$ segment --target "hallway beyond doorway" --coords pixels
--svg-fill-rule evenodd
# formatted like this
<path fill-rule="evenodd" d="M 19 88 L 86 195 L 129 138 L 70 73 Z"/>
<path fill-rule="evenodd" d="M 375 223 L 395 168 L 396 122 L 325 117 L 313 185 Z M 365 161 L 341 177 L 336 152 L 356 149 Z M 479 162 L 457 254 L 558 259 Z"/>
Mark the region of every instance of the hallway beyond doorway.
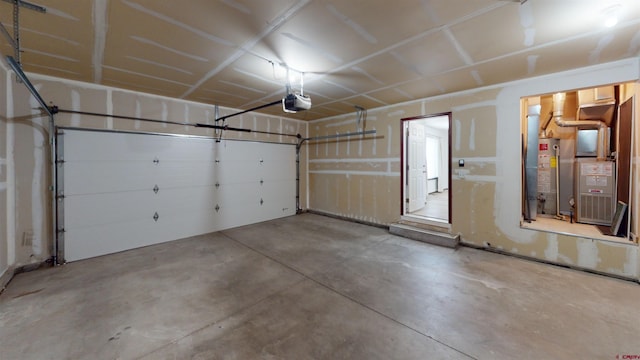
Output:
<path fill-rule="evenodd" d="M 415 211 L 408 213 L 411 215 L 425 217 L 444 221 L 448 221 L 448 189 L 443 190 L 445 191 L 439 192 L 435 192 L 428 194 L 427 198 L 427 202 L 425 206 Z"/>

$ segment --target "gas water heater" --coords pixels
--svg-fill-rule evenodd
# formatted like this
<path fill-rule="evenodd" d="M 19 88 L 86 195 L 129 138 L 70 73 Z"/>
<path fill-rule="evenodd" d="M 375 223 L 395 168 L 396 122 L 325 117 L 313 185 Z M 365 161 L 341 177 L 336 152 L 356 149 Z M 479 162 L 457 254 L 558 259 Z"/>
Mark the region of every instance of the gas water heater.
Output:
<path fill-rule="evenodd" d="M 543 214 L 555 216 L 558 212 L 557 203 L 558 190 L 557 186 L 558 180 L 558 162 L 559 146 L 560 140 L 551 138 L 540 138 L 538 141 L 538 155 L 537 194 L 537 210 L 538 214 Z"/>

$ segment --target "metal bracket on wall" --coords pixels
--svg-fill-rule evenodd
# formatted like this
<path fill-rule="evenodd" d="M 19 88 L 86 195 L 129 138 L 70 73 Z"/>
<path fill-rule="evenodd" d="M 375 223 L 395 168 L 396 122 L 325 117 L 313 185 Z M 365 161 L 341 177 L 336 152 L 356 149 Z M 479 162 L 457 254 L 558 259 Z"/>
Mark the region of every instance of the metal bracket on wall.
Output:
<path fill-rule="evenodd" d="M 14 56 L 18 64 L 22 63 L 21 62 L 20 35 L 20 27 L 19 12 L 21 7 L 31 10 L 43 13 L 46 13 L 46 8 L 25 1 L 19 0 L 4 0 L 5 2 L 13 4 L 13 38 L 9 33 L 2 23 L 0 23 L 0 30 L 5 36 L 13 48 L 14 52 Z"/>

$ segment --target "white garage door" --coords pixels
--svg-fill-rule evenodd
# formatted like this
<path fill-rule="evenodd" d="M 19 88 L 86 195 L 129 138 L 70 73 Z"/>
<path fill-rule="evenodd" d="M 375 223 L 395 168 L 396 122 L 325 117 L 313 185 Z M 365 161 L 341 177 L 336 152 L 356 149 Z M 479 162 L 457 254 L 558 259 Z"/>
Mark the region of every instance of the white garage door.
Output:
<path fill-rule="evenodd" d="M 295 214 L 296 171 L 295 166 L 295 145 L 223 140 L 219 142 L 209 138 L 204 138 L 64 129 L 58 137 L 59 153 L 65 162 L 59 168 L 60 188 L 64 190 L 63 210 L 64 234 L 62 244 L 65 261 L 73 261 L 272 219 Z"/>

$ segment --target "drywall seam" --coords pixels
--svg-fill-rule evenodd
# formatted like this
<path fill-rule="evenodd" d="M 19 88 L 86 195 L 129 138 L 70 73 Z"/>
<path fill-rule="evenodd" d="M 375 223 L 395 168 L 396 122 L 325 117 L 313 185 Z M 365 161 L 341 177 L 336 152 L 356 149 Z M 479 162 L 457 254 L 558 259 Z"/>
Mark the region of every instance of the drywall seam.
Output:
<path fill-rule="evenodd" d="M 460 151 L 461 145 L 461 141 L 462 125 L 460 120 L 455 118 L 454 123 L 454 134 L 455 132 L 454 148 L 456 151 Z"/>
<path fill-rule="evenodd" d="M 469 138 L 469 150 L 473 151 L 477 150 L 475 148 L 475 135 L 476 123 L 475 118 L 472 118 L 471 120 Z"/>
<path fill-rule="evenodd" d="M 371 171 L 367 171 L 345 170 L 309 170 L 308 172 L 312 174 L 319 174 L 342 175 L 360 175 L 375 176 L 396 177 L 400 176 L 400 172 L 380 171 L 381 172 Z"/>
<path fill-rule="evenodd" d="M 336 122 L 325 125 L 325 127 L 336 127 L 346 125 L 356 125 L 357 123 L 357 119 L 353 118 L 349 118 L 349 119 L 340 122 Z M 372 121 L 377 121 L 377 117 L 371 117 L 367 116 L 366 120 L 367 122 Z M 358 130 L 360 129 L 355 129 Z"/>
<path fill-rule="evenodd" d="M 467 163 L 494 163 L 498 161 L 498 157 L 452 157 L 452 163 L 457 163 L 459 159 L 460 160 L 464 160 L 466 164 Z"/>
<path fill-rule="evenodd" d="M 27 76 L 32 82 L 41 81 L 46 81 L 65 84 L 83 89 L 87 89 L 104 91 L 110 89 L 114 91 L 137 96 L 149 96 L 155 99 L 163 100 L 168 100 L 173 102 L 190 104 L 194 106 L 209 108 L 213 108 L 215 105 L 184 99 L 174 98 L 166 96 L 146 93 L 138 91 L 129 90 L 105 85 L 88 83 L 75 80 L 65 79 L 36 73 L 26 72 Z M 220 111 L 228 111 L 231 113 L 241 111 L 240 109 L 237 109 L 225 107 L 220 107 Z M 303 124 L 307 124 L 310 122 L 303 120 L 287 118 L 287 121 Z M 280 118 L 280 116 L 260 113 L 260 116 L 267 118 Z"/>
<path fill-rule="evenodd" d="M 577 265 L 584 268 L 592 269 L 596 269 L 598 264 L 600 261 L 599 257 L 599 253 L 597 245 L 598 243 L 596 240 L 583 238 L 578 238 L 576 246 L 577 246 L 578 254 Z"/>
<path fill-rule="evenodd" d="M 16 258 L 15 242 L 16 236 L 16 222 L 15 181 L 15 165 L 14 152 L 15 136 L 14 123 L 12 120 L 8 120 L 6 126 L 6 180 L 7 184 L 6 203 L 6 208 L 7 216 L 6 220 L 7 228 L 6 238 L 7 244 L 7 266 L 11 267 L 15 264 Z M 7 96 L 6 103 L 7 107 L 6 112 L 8 119 L 14 119 L 14 106 L 12 80 L 12 72 L 7 71 L 6 84 L 5 83 Z"/>
<path fill-rule="evenodd" d="M 392 139 L 393 129 L 391 125 L 388 125 L 387 130 L 387 155 L 390 155 L 392 150 Z"/>
<path fill-rule="evenodd" d="M 182 94 L 181 99 L 189 95 L 208 81 L 214 76 L 233 63 L 258 43 L 262 39 L 272 33 L 279 28 L 290 18 L 294 16 L 297 12 L 308 4 L 312 0 L 299 0 L 298 2 L 288 9 L 283 14 L 279 14 L 272 22 L 268 23 L 268 26 L 256 36 L 246 42 L 223 62 L 208 72 L 195 84 L 190 87 L 186 92 Z"/>
<path fill-rule="evenodd" d="M 78 90 L 72 89 L 70 94 L 71 100 L 71 107 L 73 111 L 79 111 L 81 110 L 80 103 L 80 94 Z M 71 125 L 74 127 L 79 127 L 81 122 L 81 118 L 80 114 L 73 113 L 75 114 L 71 114 Z"/>
<path fill-rule="evenodd" d="M 631 248 L 631 247 L 627 249 L 626 260 L 623 267 L 624 274 L 633 274 L 636 278 L 638 275 L 638 267 L 639 263 L 638 254 L 638 247 Z M 615 269 L 610 269 L 611 272 L 615 271 Z"/>
<path fill-rule="evenodd" d="M 487 183 L 500 183 L 502 178 L 501 177 L 484 175 L 469 175 L 468 170 L 456 170 L 456 172 L 452 175 L 452 179 L 460 181 L 480 182 Z"/>
<path fill-rule="evenodd" d="M 450 109 L 454 112 L 458 112 L 477 108 L 486 107 L 495 107 L 498 105 L 497 104 L 496 100 L 487 100 L 489 101 L 485 101 L 473 103 L 457 106 L 454 106 Z"/>
<path fill-rule="evenodd" d="M 482 91 L 493 90 L 500 90 L 509 87 L 515 87 L 526 86 L 533 81 L 556 84 L 559 75 L 575 78 L 587 74 L 601 70 L 608 70 L 615 69 L 617 75 L 610 79 L 601 78 L 595 79 L 588 79 L 594 81 L 586 81 L 587 84 L 594 84 L 575 87 L 575 88 L 592 87 L 597 85 L 628 82 L 638 80 L 638 77 L 623 76 L 629 73 L 630 68 L 637 72 L 640 67 L 640 57 L 635 57 L 617 61 L 568 70 L 560 72 L 496 84 L 455 92 L 448 93 L 431 97 L 409 101 L 406 102 L 369 109 L 372 112 L 402 106 L 407 106 L 425 101 L 436 101 L 468 95 L 472 95 Z M 336 115 L 334 116 L 309 121 L 310 124 L 334 120 L 348 115 Z M 558 90 L 557 88 L 549 90 L 531 90 L 527 95 L 536 94 L 550 93 Z"/>
<path fill-rule="evenodd" d="M 107 114 L 113 114 L 113 97 L 112 90 L 107 88 L 106 93 L 106 110 Z M 106 120 L 106 128 L 109 129 L 113 129 L 113 117 L 108 116 Z"/>
<path fill-rule="evenodd" d="M 46 142 L 43 133 L 35 128 L 31 129 L 33 141 L 33 159 L 34 157 L 31 186 L 31 228 L 33 236 L 31 246 L 33 255 L 40 257 L 43 252 L 43 243 L 45 240 L 43 224 L 47 215 L 43 206 L 46 202 L 42 195 L 42 180 L 47 178 L 43 172 L 46 168 L 45 155 L 45 146 Z M 29 100 L 32 115 L 36 116 L 40 113 L 39 104 L 35 98 L 30 95 Z M 32 124 L 45 128 L 42 123 L 42 119 L 34 119 Z M 38 87 L 36 84 L 36 90 L 39 91 Z"/>
<path fill-rule="evenodd" d="M 94 28 L 94 45 L 92 57 L 94 82 L 98 83 L 102 83 L 102 68 L 104 60 L 104 54 L 106 42 L 107 24 L 107 6 L 108 0 L 93 0 L 93 10 L 92 17 Z"/>
<path fill-rule="evenodd" d="M 387 158 L 331 158 L 313 159 L 309 160 L 309 163 L 356 163 L 377 162 L 390 162 L 388 161 L 396 162 L 400 162 L 399 158 L 391 157 Z"/>

